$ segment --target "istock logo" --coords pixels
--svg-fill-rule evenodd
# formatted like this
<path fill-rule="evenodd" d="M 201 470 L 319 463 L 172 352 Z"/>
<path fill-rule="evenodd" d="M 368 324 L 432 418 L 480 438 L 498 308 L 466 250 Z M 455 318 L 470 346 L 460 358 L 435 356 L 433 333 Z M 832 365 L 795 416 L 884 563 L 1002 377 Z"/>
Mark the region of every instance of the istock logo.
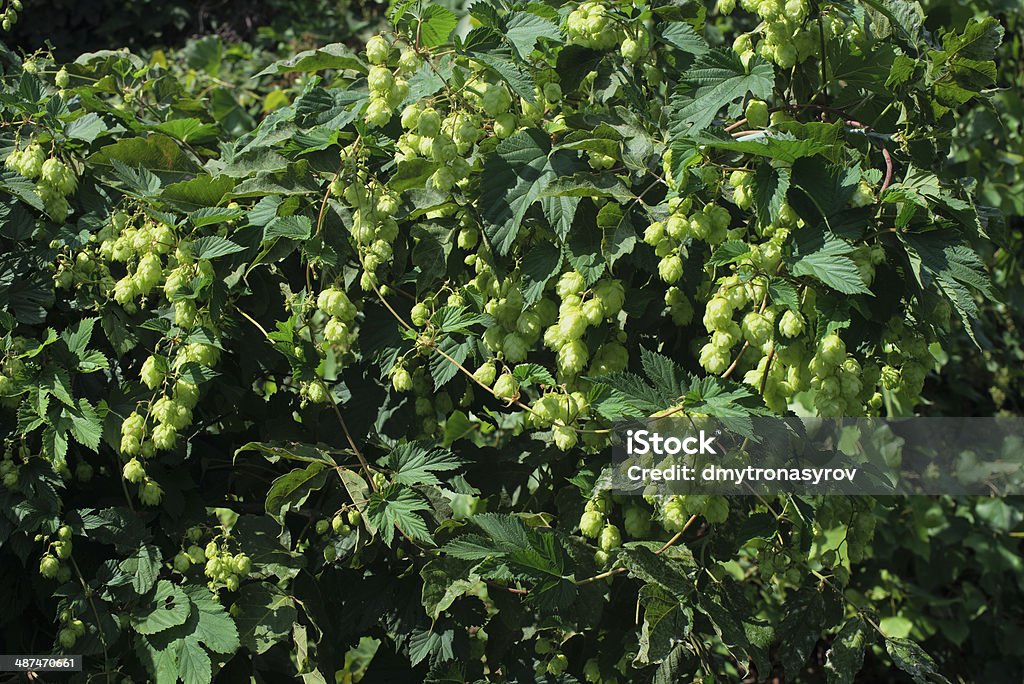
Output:
<path fill-rule="evenodd" d="M 700 430 L 698 435 L 680 438 L 674 436 L 664 437 L 659 433 L 646 430 L 628 430 L 627 434 L 626 451 L 629 456 L 650 454 L 674 456 L 681 453 L 689 455 L 697 455 L 718 454 L 714 447 L 715 435 L 708 435 L 704 430 Z"/>

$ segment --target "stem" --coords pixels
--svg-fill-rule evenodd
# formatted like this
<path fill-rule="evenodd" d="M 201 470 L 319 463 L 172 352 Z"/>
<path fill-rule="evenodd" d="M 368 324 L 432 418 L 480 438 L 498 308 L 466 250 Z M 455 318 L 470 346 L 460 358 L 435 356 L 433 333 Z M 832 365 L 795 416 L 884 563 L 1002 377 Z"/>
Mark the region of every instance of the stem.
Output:
<path fill-rule="evenodd" d="M 332 395 L 328 392 L 331 402 L 331 406 L 337 418 L 350 447 L 356 455 L 365 474 L 371 488 L 374 492 L 378 491 L 368 464 L 364 456 L 357 446 L 337 405 Z"/>
<path fill-rule="evenodd" d="M 766 366 L 761 380 L 759 393 L 763 396 L 765 392 L 768 376 L 775 353 L 775 348 L 773 344 L 768 355 Z"/>
<path fill-rule="evenodd" d="M 582 586 L 626 572 L 627 568 L 620 566 L 591 577 L 574 582 L 578 586 Z M 654 554 L 659 555 L 675 544 L 697 519 L 697 514 L 693 514 L 679 531 L 661 547 Z"/>
<path fill-rule="evenodd" d="M 826 104 L 828 103 L 827 86 L 827 66 L 826 43 L 825 34 L 821 14 L 819 13 L 817 18 L 817 22 L 819 30 L 820 45 L 821 53 L 820 57 L 821 73 L 821 94 Z"/>
<path fill-rule="evenodd" d="M 110 682 L 109 658 L 108 649 L 102 623 L 92 595 L 92 590 L 86 583 L 78 565 L 74 558 L 69 559 L 85 595 L 89 603 L 96 621 L 97 631 L 101 644 L 104 656 L 104 672 L 107 676 L 107 682 Z"/>

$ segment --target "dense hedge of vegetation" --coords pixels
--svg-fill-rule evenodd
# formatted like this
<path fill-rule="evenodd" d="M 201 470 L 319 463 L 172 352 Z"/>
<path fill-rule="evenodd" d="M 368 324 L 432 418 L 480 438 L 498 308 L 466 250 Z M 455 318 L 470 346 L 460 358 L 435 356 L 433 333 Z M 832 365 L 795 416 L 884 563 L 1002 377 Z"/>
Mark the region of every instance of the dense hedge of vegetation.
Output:
<path fill-rule="evenodd" d="M 339 681 L 673 682 L 678 681 L 1020 681 L 1023 505 L 1013 497 L 613 497 L 604 478 L 615 421 L 669 414 L 730 416 L 1019 415 L 1021 392 L 1021 56 L 1020 19 L 989 3 L 763 0 L 632 4 L 588 1 L 580 3 L 474 3 L 464 16 L 436 3 L 397 2 L 359 51 L 337 42 L 282 56 L 277 42 L 201 36 L 178 50 L 95 50 L 65 59 L 0 50 L 0 438 L 1 627 L 5 652 L 86 654 L 80 682 Z M 343 15 L 346 31 L 360 31 L 379 15 Z M 168 31 L 187 32 L 186 14 Z"/>

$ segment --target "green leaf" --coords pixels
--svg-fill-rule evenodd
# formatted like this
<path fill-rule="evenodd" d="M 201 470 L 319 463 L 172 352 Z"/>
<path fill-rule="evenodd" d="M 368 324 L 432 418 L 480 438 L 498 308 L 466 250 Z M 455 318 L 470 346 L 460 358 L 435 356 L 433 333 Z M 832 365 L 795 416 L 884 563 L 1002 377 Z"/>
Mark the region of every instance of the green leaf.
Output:
<path fill-rule="evenodd" d="M 685 550 L 676 551 L 675 556 L 664 554 L 656 554 L 648 542 L 626 543 L 620 550 L 616 561 L 626 568 L 630 575 L 650 585 L 655 586 L 676 597 L 677 602 L 694 591 L 693 581 L 697 568 L 692 556 Z"/>
<path fill-rule="evenodd" d="M 179 680 L 177 657 L 177 642 L 173 642 L 172 645 L 161 643 L 162 648 L 158 648 L 146 636 L 135 639 L 135 650 L 140 659 L 155 680 L 155 684 L 177 684 Z"/>
<path fill-rule="evenodd" d="M 148 170 L 180 175 L 199 173 L 200 169 L 194 161 L 186 155 L 177 142 L 167 136 L 155 133 L 147 137 L 128 137 L 103 147 L 87 159 L 91 164 L 111 166 L 116 160 L 130 167 L 140 167 Z"/>
<path fill-rule="evenodd" d="M 858 616 L 847 620 L 843 627 L 833 641 L 828 653 L 824 668 L 829 684 L 852 684 L 861 668 L 863 661 L 865 648 L 873 641 L 872 635 L 863 619 Z"/>
<path fill-rule="evenodd" d="M 506 82 L 515 94 L 531 103 L 536 100 L 534 80 L 529 71 L 516 61 L 511 54 L 507 55 L 495 50 L 487 52 L 472 52 L 468 53 L 471 58 L 485 66 L 490 71 Z"/>
<path fill-rule="evenodd" d="M 427 48 L 431 48 L 446 44 L 451 33 L 455 28 L 458 22 L 457 16 L 450 10 L 442 5 L 431 4 L 426 6 L 417 23 L 417 35 L 421 44 Z"/>
<path fill-rule="evenodd" d="M 837 126 L 818 124 L 813 129 L 810 124 L 804 124 L 802 128 L 793 128 L 801 133 L 800 137 L 789 132 L 772 130 L 745 135 L 741 138 L 720 137 L 709 132 L 705 132 L 680 140 L 688 146 L 697 145 L 705 149 L 713 149 L 768 158 L 784 164 L 792 164 L 802 158 L 818 156 L 833 157 L 838 149 L 838 136 L 841 129 Z M 816 135 L 816 138 L 802 137 L 810 134 Z"/>
<path fill-rule="evenodd" d="M 418 512 L 431 510 L 426 502 L 410 488 L 395 484 L 371 495 L 365 512 L 377 528 L 386 544 L 391 546 L 396 529 L 416 541 L 434 543 L 424 521 Z"/>
<path fill-rule="evenodd" d="M 786 195 L 790 185 L 790 169 L 783 167 L 776 167 L 770 164 L 762 163 L 757 168 L 753 176 L 753 188 L 754 206 L 759 220 L 765 225 L 776 221 L 786 200 Z"/>
<path fill-rule="evenodd" d="M 233 242 L 226 238 L 215 235 L 210 235 L 198 239 L 191 243 L 191 249 L 194 257 L 198 260 L 210 260 L 225 256 L 245 250 L 246 248 Z"/>
<path fill-rule="evenodd" d="M 480 199 L 481 210 L 485 221 L 485 232 L 495 250 L 502 255 L 507 253 L 518 234 L 523 217 L 543 189 L 556 175 L 550 164 L 550 143 L 546 134 L 536 129 L 529 129 L 515 134 L 499 144 L 494 155 L 490 156 L 485 163 L 482 180 L 483 184 Z"/>
<path fill-rule="evenodd" d="M 167 135 L 188 144 L 194 144 L 208 142 L 217 138 L 219 127 L 213 124 L 205 123 L 195 118 L 183 118 L 168 121 L 149 127 L 150 129 Z"/>
<path fill-rule="evenodd" d="M 62 415 L 70 420 L 70 432 L 75 441 L 93 451 L 97 451 L 102 433 L 102 423 L 94 408 L 85 398 L 77 400 L 75 408 L 65 408 Z"/>
<path fill-rule="evenodd" d="M 788 602 L 788 609 L 779 626 L 777 637 L 784 648 L 780 650 L 781 660 L 788 679 L 795 679 L 802 670 L 807 660 L 822 634 L 822 630 L 825 626 L 825 603 L 823 594 L 815 587 L 800 587 Z"/>
<path fill-rule="evenodd" d="M 645 584 L 639 591 L 639 601 L 644 610 L 644 617 L 639 639 L 639 648 L 635 659 L 636 665 L 641 666 L 663 662 L 680 643 L 686 643 L 685 639 L 690 633 L 692 625 L 692 609 L 682 606 L 677 595 L 669 592 L 655 584 Z"/>
<path fill-rule="evenodd" d="M 551 227 L 559 238 L 564 240 L 570 231 L 580 201 L 580 197 L 552 196 L 541 193 L 540 202 L 542 210 Z"/>
<path fill-rule="evenodd" d="M 393 190 L 400 193 L 407 190 L 423 186 L 431 175 L 440 167 L 439 163 L 423 158 L 418 157 L 400 161 L 397 165 L 397 170 L 388 182 L 388 186 Z"/>
<path fill-rule="evenodd" d="M 768 289 L 768 293 L 772 303 L 783 305 L 793 311 L 798 312 L 800 307 L 797 290 L 792 284 L 778 278 L 774 278 L 769 282 Z"/>
<path fill-rule="evenodd" d="M 562 261 L 562 252 L 553 242 L 540 242 L 532 248 L 523 258 L 522 269 L 523 282 L 522 286 L 524 305 L 531 306 L 540 300 L 547 282 L 560 272 Z"/>
<path fill-rule="evenodd" d="M 765 99 L 770 96 L 774 85 L 774 73 L 771 64 L 756 55 L 749 61 L 749 73 L 737 54 L 731 50 L 716 49 L 699 56 L 691 68 L 684 73 L 672 101 L 673 110 L 670 122 L 673 135 L 684 135 L 705 129 L 710 125 L 721 108 L 749 94 L 756 98 Z"/>
<path fill-rule="evenodd" d="M 313 491 L 317 491 L 325 485 L 328 472 L 321 463 L 311 463 L 304 469 L 296 469 L 275 479 L 268 492 L 265 503 L 265 511 L 276 520 L 281 521 L 285 512 L 302 505 Z"/>
<path fill-rule="evenodd" d="M 839 292 L 845 294 L 872 294 L 864 282 L 857 267 L 849 257 L 845 256 L 853 251 L 853 247 L 844 241 L 834 238 L 814 240 L 804 245 L 800 255 L 786 260 L 792 276 L 810 276 Z"/>
<path fill-rule="evenodd" d="M 161 580 L 157 583 L 155 592 L 150 601 L 137 609 L 132 621 L 135 631 L 140 634 L 151 635 L 185 623 L 191 611 L 192 604 L 185 592 L 179 587 L 166 580 Z"/>
<path fill-rule="evenodd" d="M 713 266 L 723 266 L 733 263 L 750 254 L 750 245 L 741 240 L 733 239 L 725 242 L 716 247 L 707 263 Z"/>
<path fill-rule="evenodd" d="M 702 591 L 697 592 L 699 609 L 708 616 L 727 647 L 737 650 L 747 656 L 754 664 L 758 672 L 770 672 L 771 666 L 768 657 L 768 648 L 774 635 L 771 626 L 756 616 L 741 589 L 734 580 L 727 578 L 723 582 L 710 584 Z"/>
<path fill-rule="evenodd" d="M 688 675 L 696 670 L 696 666 L 690 663 L 692 655 L 688 644 L 679 644 L 670 651 L 655 671 L 651 681 L 652 684 L 675 684 L 684 680 Z"/>
<path fill-rule="evenodd" d="M 279 238 L 302 240 L 308 239 L 312 231 L 312 223 L 308 217 L 296 215 L 283 217 L 278 217 L 274 219 L 264 227 L 263 242 L 267 242 Z"/>
<path fill-rule="evenodd" d="M 442 557 L 433 559 L 422 568 L 420 573 L 423 583 L 421 602 L 427 614 L 432 620 L 436 620 L 459 598 L 479 588 L 481 584 L 478 579 L 462 579 L 463 575 L 468 574 L 467 564 L 456 559 Z"/>
<path fill-rule="evenodd" d="M 438 352 L 442 352 L 450 358 L 446 358 L 440 353 L 435 353 L 430 360 L 431 375 L 433 379 L 435 388 L 439 388 L 445 385 L 458 375 L 459 370 L 453 361 L 462 365 L 469 356 L 473 345 L 468 341 L 458 341 L 452 337 L 444 337 L 436 346 Z"/>
<path fill-rule="evenodd" d="M 949 680 L 938 672 L 934 660 L 918 644 L 911 640 L 903 638 L 886 638 L 886 650 L 896 666 L 911 676 L 916 684 L 926 684 L 937 682 L 944 684 L 949 684 Z"/>
<path fill-rule="evenodd" d="M 661 38 L 664 42 L 685 52 L 697 56 L 705 55 L 709 50 L 707 42 L 699 35 L 690 24 L 678 21 L 662 25 Z"/>
<path fill-rule="evenodd" d="M 196 639 L 190 637 L 179 641 L 177 651 L 177 664 L 179 676 L 184 684 L 210 684 L 212 676 L 211 662 L 208 654 L 200 645 Z"/>
<path fill-rule="evenodd" d="M 924 271 L 934 277 L 943 294 L 949 299 L 964 323 L 965 330 L 974 339 L 972 322 L 978 318 L 979 311 L 972 292 L 977 292 L 990 300 L 994 300 L 994 293 L 982 261 L 975 251 L 959 241 L 958 237 L 950 233 L 936 231 L 922 234 L 906 234 L 900 235 L 910 256 L 919 262 Z"/>
<path fill-rule="evenodd" d="M 417 485 L 441 485 L 435 473 L 456 470 L 463 463 L 450 450 L 433 447 L 428 442 L 408 442 L 396 446 L 387 457 L 387 465 L 393 472 L 392 479 L 396 482 L 412 486 Z"/>
<path fill-rule="evenodd" d="M 98 320 L 93 317 L 82 319 L 62 332 L 61 337 L 64 341 L 70 352 L 80 358 L 83 357 L 91 340 L 95 324 Z"/>
<path fill-rule="evenodd" d="M 325 69 L 349 70 L 366 73 L 366 67 L 358 57 L 345 45 L 341 43 L 332 43 L 320 48 L 301 52 L 291 58 L 275 62 L 255 75 L 254 78 L 269 75 L 278 75 L 299 72 L 310 73 Z"/>
<path fill-rule="evenodd" d="M 210 225 L 214 225 L 238 219 L 244 215 L 244 211 L 240 209 L 234 209 L 215 207 L 205 207 L 189 213 L 189 219 L 195 228 L 201 228 Z M 218 236 L 205 236 L 208 237 L 220 237 Z"/>
<path fill-rule="evenodd" d="M 276 463 L 283 459 L 311 463 L 320 463 L 330 468 L 336 468 L 337 464 L 327 448 L 316 445 L 305 444 L 296 442 L 250 442 L 236 449 L 234 457 L 237 460 L 239 454 L 249 451 L 256 451 L 262 453 L 269 462 Z"/>
<path fill-rule="evenodd" d="M 560 41 L 561 37 L 558 27 L 553 21 L 528 12 L 513 12 L 508 18 L 505 32 L 505 38 L 512 43 L 521 58 L 526 59 L 533 50 L 538 39 L 542 37 Z"/>
<path fill-rule="evenodd" d="M 277 587 L 265 582 L 245 583 L 240 590 L 237 602 L 238 612 L 236 619 L 241 645 L 253 653 L 261 655 L 277 644 L 286 640 L 297 617 L 296 607 L 293 599 Z"/>
<path fill-rule="evenodd" d="M 157 580 L 160 569 L 162 557 L 160 549 L 149 544 L 144 544 L 139 546 L 138 550 L 133 556 L 122 561 L 118 567 L 130 581 L 135 592 L 139 595 L 143 595 L 150 591 Z"/>
<path fill-rule="evenodd" d="M 65 134 L 70 138 L 82 141 L 88 143 L 92 143 L 101 135 L 109 130 L 107 126 L 97 113 L 92 112 L 88 112 L 68 124 L 65 128 Z"/>
<path fill-rule="evenodd" d="M 538 364 L 532 363 L 517 364 L 512 373 L 514 377 L 518 380 L 521 386 L 528 386 L 532 384 L 541 384 L 551 386 L 556 385 L 556 381 L 549 370 Z"/>
<path fill-rule="evenodd" d="M 217 205 L 235 187 L 235 180 L 225 175 L 210 176 L 204 174 L 189 180 L 165 186 L 160 194 L 163 200 L 188 211 Z"/>
<path fill-rule="evenodd" d="M 996 17 L 988 16 L 981 19 L 971 17 L 962 32 L 951 31 L 942 37 L 943 48 L 949 57 L 961 57 L 966 59 L 982 61 L 995 59 L 996 51 L 1003 39 L 1004 30 Z"/>
<path fill-rule="evenodd" d="M 195 630 L 195 636 L 200 641 L 212 652 L 227 655 L 237 650 L 240 644 L 238 630 L 233 620 L 224 608 L 207 588 L 199 585 L 192 585 L 183 587 L 198 612 L 198 620 Z"/>

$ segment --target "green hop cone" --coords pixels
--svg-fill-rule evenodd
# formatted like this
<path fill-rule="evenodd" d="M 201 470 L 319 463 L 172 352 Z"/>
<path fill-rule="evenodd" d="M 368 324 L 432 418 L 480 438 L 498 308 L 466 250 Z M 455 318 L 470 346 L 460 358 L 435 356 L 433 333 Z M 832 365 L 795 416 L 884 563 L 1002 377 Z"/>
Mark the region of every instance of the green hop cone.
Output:
<path fill-rule="evenodd" d="M 762 100 L 756 99 L 751 99 L 745 108 L 744 115 L 749 125 L 754 128 L 763 128 L 767 126 L 769 122 L 769 113 L 767 103 Z"/>
<path fill-rule="evenodd" d="M 517 398 L 519 394 L 519 383 L 512 374 L 505 372 L 495 381 L 493 389 L 494 395 L 499 398 L 511 401 Z"/>

